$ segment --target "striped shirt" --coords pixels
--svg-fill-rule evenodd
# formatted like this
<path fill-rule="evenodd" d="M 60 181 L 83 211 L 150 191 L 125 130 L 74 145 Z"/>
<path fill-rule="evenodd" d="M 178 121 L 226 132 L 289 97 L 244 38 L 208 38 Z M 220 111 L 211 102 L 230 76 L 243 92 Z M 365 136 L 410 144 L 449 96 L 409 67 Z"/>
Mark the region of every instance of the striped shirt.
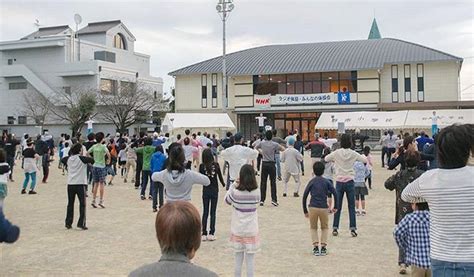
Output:
<path fill-rule="evenodd" d="M 256 189 L 250 192 L 245 190 L 246 191 L 240 191 L 235 188 L 236 184 L 232 184 L 225 197 L 225 202 L 233 207 L 231 222 L 231 233 L 233 236 L 246 237 L 258 236 L 258 222 L 257 207 L 259 203 L 260 199 L 260 190 Z"/>
<path fill-rule="evenodd" d="M 407 186 L 402 193 L 401 198 L 407 202 L 420 202 L 419 198 L 423 198 L 429 203 L 431 220 L 430 229 L 430 242 L 431 246 L 430 255 L 432 259 L 450 262 L 474 262 L 474 256 L 474 166 L 466 166 L 465 167 L 454 169 L 435 169 L 426 172 Z"/>

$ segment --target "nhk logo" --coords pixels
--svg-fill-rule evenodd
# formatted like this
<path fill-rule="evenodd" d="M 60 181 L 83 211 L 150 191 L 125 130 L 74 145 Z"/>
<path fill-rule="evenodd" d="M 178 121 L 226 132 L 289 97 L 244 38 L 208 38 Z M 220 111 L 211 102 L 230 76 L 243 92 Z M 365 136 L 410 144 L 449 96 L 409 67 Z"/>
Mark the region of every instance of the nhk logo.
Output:
<path fill-rule="evenodd" d="M 262 99 L 255 99 L 256 104 L 261 105 L 268 105 L 270 103 L 270 99 L 269 98 L 266 98 Z"/>

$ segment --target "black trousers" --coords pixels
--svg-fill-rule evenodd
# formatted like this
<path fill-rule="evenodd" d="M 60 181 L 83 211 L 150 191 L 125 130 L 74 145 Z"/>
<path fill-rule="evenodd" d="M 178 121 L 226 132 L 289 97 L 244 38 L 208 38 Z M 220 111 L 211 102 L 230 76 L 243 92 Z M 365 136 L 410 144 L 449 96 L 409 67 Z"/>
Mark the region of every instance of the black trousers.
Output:
<path fill-rule="evenodd" d="M 261 156 L 263 155 L 259 153 L 257 157 L 257 171 L 260 171 L 261 164 L 263 156 Z"/>
<path fill-rule="evenodd" d="M 276 171 L 275 162 L 269 162 L 263 161 L 262 165 L 261 180 L 261 187 L 260 185 L 261 193 L 261 202 L 265 202 L 266 196 L 267 185 L 267 181 L 268 177 L 270 178 L 271 194 L 272 201 L 277 202 L 277 198 L 276 177 Z"/>
<path fill-rule="evenodd" d="M 164 202 L 164 185 L 160 182 L 152 182 L 151 185 L 151 194 L 153 199 L 152 204 L 152 208 L 155 209 L 157 208 L 158 200 L 157 198 L 159 197 L 159 208 L 161 208 L 163 206 Z"/>
<path fill-rule="evenodd" d="M 143 162 L 139 162 L 137 159 L 137 165 L 135 175 L 135 186 L 137 189 L 140 185 L 142 180 L 141 178 L 141 174 L 143 166 Z"/>
<path fill-rule="evenodd" d="M 49 159 L 50 159 L 49 152 L 48 154 L 44 154 L 42 157 L 42 161 L 43 177 L 42 182 L 47 182 L 47 181 L 49 174 L 49 168 L 50 164 Z"/>
<path fill-rule="evenodd" d="M 72 226 L 73 222 L 74 212 L 75 197 L 78 196 L 79 202 L 79 212 L 80 214 L 77 226 L 80 227 L 86 227 L 86 199 L 85 197 L 86 185 L 67 185 L 68 198 L 67 213 L 65 222 L 66 226 Z"/>
<path fill-rule="evenodd" d="M 209 234 L 211 235 L 215 235 L 216 211 L 218 199 L 218 194 L 214 195 L 206 193 L 202 195 L 203 205 L 202 226 L 202 235 L 206 235 L 208 234 L 207 229 L 207 221 L 209 214 L 209 210 L 210 212 L 210 229 Z"/>

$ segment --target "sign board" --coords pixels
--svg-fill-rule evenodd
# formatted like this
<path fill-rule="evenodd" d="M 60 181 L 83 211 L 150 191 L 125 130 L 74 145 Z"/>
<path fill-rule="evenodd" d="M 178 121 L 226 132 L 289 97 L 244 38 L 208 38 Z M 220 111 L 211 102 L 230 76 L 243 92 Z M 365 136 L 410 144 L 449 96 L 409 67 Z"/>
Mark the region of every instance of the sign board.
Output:
<path fill-rule="evenodd" d="M 275 106 L 284 105 L 288 105 L 321 104 L 331 104 L 336 103 L 335 93 L 319 93 L 317 94 L 278 94 L 271 97 L 271 105 L 277 105 Z"/>
<path fill-rule="evenodd" d="M 343 122 L 338 122 L 337 126 L 338 128 L 338 134 L 344 134 L 345 132 L 345 123 Z"/>
<path fill-rule="evenodd" d="M 350 104 L 351 100 L 350 102 L 350 93 L 348 92 L 338 92 L 337 95 L 338 103 L 341 104 Z"/>
<path fill-rule="evenodd" d="M 263 109 L 272 107 L 270 102 L 271 100 L 271 95 L 269 94 L 265 95 L 254 95 L 254 107 Z"/>

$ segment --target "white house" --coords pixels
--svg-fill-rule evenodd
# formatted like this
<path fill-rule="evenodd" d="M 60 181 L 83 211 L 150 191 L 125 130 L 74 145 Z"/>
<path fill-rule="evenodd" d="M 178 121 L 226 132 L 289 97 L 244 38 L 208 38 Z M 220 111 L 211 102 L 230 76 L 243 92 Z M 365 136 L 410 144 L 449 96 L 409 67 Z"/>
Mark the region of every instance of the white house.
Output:
<path fill-rule="evenodd" d="M 73 89 L 92 89 L 100 93 L 115 93 L 123 87 L 139 83 L 147 88 L 154 97 L 161 99 L 163 83 L 162 78 L 150 76 L 150 55 L 134 52 L 135 37 L 120 20 L 90 23 L 76 33 L 67 25 L 41 28 L 37 31 L 18 40 L 0 42 L 0 129 L 18 134 L 25 133 L 34 134 L 36 122 L 24 114 L 24 94 L 33 97 L 38 93 L 43 95 L 53 104 L 58 105 L 57 91 L 69 92 Z M 44 124 L 51 134 L 69 133 L 68 126 L 49 117 Z M 112 134 L 115 130 L 115 126 L 96 117 L 96 128 Z"/>

